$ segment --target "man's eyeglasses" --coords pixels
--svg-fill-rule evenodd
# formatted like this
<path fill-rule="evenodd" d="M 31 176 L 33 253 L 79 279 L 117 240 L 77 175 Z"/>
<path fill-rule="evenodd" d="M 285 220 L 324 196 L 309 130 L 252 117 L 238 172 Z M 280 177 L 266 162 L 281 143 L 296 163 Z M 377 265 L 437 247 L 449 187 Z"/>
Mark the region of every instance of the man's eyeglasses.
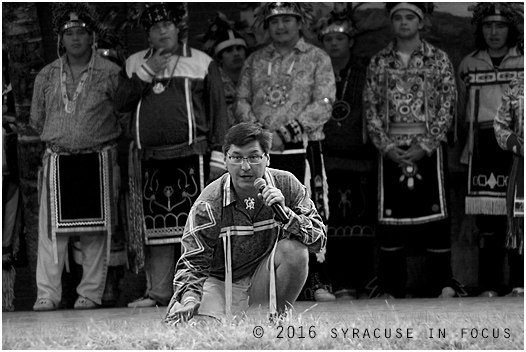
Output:
<path fill-rule="evenodd" d="M 232 164 L 234 164 L 239 165 L 243 163 L 243 160 L 247 160 L 248 163 L 252 165 L 256 165 L 261 163 L 264 157 L 264 155 L 260 155 L 245 157 L 237 156 L 233 156 L 229 154 L 227 154 L 228 157 Z"/>

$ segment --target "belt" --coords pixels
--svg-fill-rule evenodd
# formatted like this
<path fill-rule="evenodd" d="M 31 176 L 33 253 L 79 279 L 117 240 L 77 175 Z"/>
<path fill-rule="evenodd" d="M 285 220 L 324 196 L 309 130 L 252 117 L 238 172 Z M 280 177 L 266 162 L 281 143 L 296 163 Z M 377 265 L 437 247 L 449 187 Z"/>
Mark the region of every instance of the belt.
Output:
<path fill-rule="evenodd" d="M 419 134 L 423 134 L 427 132 L 427 127 L 425 122 L 421 122 L 419 123 L 390 123 L 388 126 L 388 134 L 393 135 L 402 135 Z"/>
<path fill-rule="evenodd" d="M 64 155 L 71 154 L 82 154 L 97 153 L 106 150 L 114 148 L 117 146 L 117 142 L 113 140 L 111 141 L 105 142 L 96 146 L 80 149 L 73 149 L 47 143 L 46 147 L 50 152 Z"/>

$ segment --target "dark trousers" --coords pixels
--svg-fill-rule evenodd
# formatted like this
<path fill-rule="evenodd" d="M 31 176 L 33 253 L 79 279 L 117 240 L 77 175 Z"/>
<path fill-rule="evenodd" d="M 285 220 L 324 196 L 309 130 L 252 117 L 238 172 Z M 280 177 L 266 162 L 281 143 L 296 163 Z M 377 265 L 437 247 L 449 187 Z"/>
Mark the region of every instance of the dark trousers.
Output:
<path fill-rule="evenodd" d="M 451 244 L 450 221 L 448 219 L 419 225 L 405 225 L 399 226 L 389 225 L 380 225 L 377 231 L 380 249 L 379 254 L 379 270 L 378 274 L 379 286 L 379 292 L 388 293 L 397 298 L 405 298 L 407 277 L 406 246 L 423 246 L 426 250 L 425 276 L 426 280 L 426 295 L 433 297 L 438 297 L 444 287 L 452 285 L 453 278 L 451 264 Z"/>
<path fill-rule="evenodd" d="M 504 245 L 506 232 L 506 216 L 478 215 L 476 218 L 476 225 L 478 230 L 479 240 L 479 264 L 478 281 L 480 292 L 491 290 L 499 292 L 502 288 L 503 274 L 503 268 L 505 253 Z"/>

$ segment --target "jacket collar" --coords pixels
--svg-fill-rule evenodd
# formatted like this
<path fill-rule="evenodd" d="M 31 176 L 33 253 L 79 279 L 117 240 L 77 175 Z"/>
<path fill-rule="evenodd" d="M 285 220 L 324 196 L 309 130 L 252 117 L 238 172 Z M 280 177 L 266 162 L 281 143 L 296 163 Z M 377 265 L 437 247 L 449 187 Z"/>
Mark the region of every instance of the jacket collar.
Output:
<path fill-rule="evenodd" d="M 492 62 L 488 52 L 487 49 L 482 50 L 480 49 L 475 51 L 470 55 L 473 57 L 487 62 L 490 63 Z M 504 62 L 507 58 L 514 57 L 518 57 L 522 56 L 519 51 L 516 45 L 515 47 L 510 48 L 506 54 L 503 60 Z"/>
<path fill-rule="evenodd" d="M 222 187 L 223 189 L 223 207 L 226 207 L 233 203 L 238 201 L 239 199 L 232 184 L 232 182 L 230 174 L 227 174 L 223 179 Z M 275 186 L 275 180 L 268 167 L 263 177 L 269 185 Z"/>

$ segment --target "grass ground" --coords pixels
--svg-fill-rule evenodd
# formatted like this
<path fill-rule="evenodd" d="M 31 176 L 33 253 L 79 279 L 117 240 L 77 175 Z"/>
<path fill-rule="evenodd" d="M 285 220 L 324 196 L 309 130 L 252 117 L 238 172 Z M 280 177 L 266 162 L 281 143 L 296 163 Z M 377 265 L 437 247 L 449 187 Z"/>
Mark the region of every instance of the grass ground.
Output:
<path fill-rule="evenodd" d="M 295 349 L 409 349 L 416 350 L 439 349 L 493 349 L 524 350 L 524 311 L 511 312 L 505 309 L 497 309 L 466 311 L 455 311 L 419 310 L 413 311 L 390 309 L 388 304 L 386 309 L 361 309 L 353 311 L 345 310 L 341 312 L 318 312 L 307 309 L 302 312 L 292 312 L 282 326 L 270 324 L 263 313 L 249 315 L 243 320 L 223 324 L 202 320 L 196 320 L 184 326 L 168 327 L 160 323 L 165 309 L 136 319 L 79 320 L 77 323 L 39 320 L 38 324 L 7 324 L 4 319 L 2 345 L 3 349 L 124 349 L 149 349 L 207 349 L 278 349 L 282 350 Z"/>

